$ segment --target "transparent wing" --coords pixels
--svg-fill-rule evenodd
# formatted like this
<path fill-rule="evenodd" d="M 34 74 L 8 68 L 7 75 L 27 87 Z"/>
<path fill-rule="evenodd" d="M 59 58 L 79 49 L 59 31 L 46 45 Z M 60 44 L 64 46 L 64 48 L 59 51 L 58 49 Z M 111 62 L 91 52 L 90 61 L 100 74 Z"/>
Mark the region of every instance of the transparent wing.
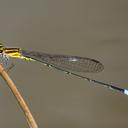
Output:
<path fill-rule="evenodd" d="M 128 90 L 109 84 L 89 78 L 90 77 L 83 76 L 76 73 L 70 71 L 85 72 L 99 72 L 103 70 L 104 68 L 104 66 L 98 61 L 93 59 L 81 57 L 76 56 L 60 55 L 48 54 L 39 52 L 29 51 L 21 50 L 21 51 L 23 55 L 24 56 L 41 62 L 52 66 L 59 70 L 63 71 L 68 74 L 73 75 L 80 78 L 87 80 L 90 82 L 93 82 L 98 84 L 104 87 L 106 87 L 110 89 L 115 90 L 122 93 L 126 95 L 128 95 Z"/>
<path fill-rule="evenodd" d="M 23 56 L 31 58 L 38 61 L 42 62 L 46 64 L 52 65 L 52 66 L 60 68 L 64 70 L 72 71 L 81 72 L 93 72 L 93 73 L 102 71 L 104 68 L 104 66 L 98 61 L 93 59 L 82 57 L 76 56 L 60 55 L 54 54 L 50 54 L 39 52 L 31 51 L 21 50 L 21 51 L 23 55 Z"/>

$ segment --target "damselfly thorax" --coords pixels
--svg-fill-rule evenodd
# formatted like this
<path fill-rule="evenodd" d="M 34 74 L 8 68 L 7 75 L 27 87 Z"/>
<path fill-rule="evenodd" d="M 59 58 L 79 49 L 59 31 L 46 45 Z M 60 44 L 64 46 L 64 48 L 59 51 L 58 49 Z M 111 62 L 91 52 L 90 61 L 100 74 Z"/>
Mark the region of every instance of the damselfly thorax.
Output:
<path fill-rule="evenodd" d="M 8 57 L 6 58 L 10 57 L 20 59 L 29 60 L 33 60 L 31 58 L 23 56 L 21 52 L 21 49 L 19 48 L 8 48 L 4 47 L 1 43 L 0 45 L 0 55 L 4 56 L 2 57 Z"/>

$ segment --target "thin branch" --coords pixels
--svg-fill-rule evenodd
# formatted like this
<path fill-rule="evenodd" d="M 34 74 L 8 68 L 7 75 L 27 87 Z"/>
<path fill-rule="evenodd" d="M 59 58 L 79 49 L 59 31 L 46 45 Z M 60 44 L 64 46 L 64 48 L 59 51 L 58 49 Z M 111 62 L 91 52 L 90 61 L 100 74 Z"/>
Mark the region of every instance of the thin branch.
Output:
<path fill-rule="evenodd" d="M 4 68 L 0 63 L 0 74 L 5 81 L 15 97 L 21 108 L 25 115 L 25 117 L 27 121 L 30 128 L 38 128 L 38 127 L 35 120 L 34 119 L 34 118 L 31 113 L 28 107 L 20 93 L 16 87 L 16 86 L 9 76 L 7 72 L 6 72 Z"/>

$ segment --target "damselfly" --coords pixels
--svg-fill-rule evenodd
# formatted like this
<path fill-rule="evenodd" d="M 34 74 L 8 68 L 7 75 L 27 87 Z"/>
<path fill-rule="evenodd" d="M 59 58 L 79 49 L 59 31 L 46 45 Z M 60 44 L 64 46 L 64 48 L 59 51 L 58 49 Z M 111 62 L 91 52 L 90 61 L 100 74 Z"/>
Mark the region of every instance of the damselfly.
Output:
<path fill-rule="evenodd" d="M 83 57 L 75 56 L 64 55 L 56 54 L 50 54 L 41 52 L 31 51 L 23 50 L 19 48 L 10 48 L 4 47 L 1 43 L 0 45 L 0 58 L 3 62 L 4 61 L 8 60 L 9 57 L 14 58 L 22 59 L 30 61 L 38 61 L 49 67 L 53 67 L 58 70 L 65 72 L 67 74 L 73 75 L 78 77 L 90 81 L 88 82 L 93 82 L 97 84 L 108 88 L 114 90 L 118 91 L 124 94 L 128 95 L 128 90 L 109 84 L 84 76 L 77 73 L 76 72 L 86 72 L 94 73 L 102 71 L 104 68 L 104 66 L 98 61 L 97 60 Z"/>

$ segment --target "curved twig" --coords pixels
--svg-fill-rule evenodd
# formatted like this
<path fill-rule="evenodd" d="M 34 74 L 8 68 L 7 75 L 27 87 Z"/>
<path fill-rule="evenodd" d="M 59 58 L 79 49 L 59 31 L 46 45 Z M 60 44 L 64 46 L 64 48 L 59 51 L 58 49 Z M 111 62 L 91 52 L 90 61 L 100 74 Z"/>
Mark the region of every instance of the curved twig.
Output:
<path fill-rule="evenodd" d="M 30 128 L 38 128 L 38 127 L 35 120 L 34 119 L 34 118 L 31 113 L 28 107 L 20 93 L 16 87 L 16 86 L 6 71 L 5 71 L 3 66 L 2 65 L 1 63 L 0 66 L 0 74 L 5 81 L 12 92 L 21 108 L 25 115 L 27 121 Z"/>

